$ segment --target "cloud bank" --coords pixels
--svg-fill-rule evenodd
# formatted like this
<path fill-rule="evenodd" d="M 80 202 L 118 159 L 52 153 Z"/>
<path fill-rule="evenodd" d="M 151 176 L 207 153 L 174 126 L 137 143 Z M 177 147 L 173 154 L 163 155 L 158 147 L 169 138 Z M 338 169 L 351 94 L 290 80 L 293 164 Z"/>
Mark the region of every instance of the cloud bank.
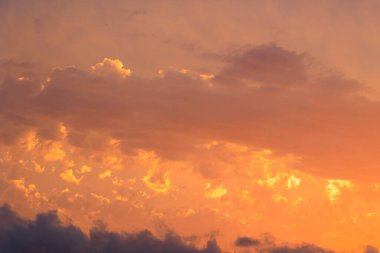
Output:
<path fill-rule="evenodd" d="M 120 252 L 158 253 L 171 252 L 175 253 L 179 252 L 190 253 L 221 253 L 220 249 L 214 240 L 210 240 L 204 248 L 200 249 L 186 243 L 178 236 L 172 233 L 168 233 L 164 239 L 158 239 L 150 231 L 143 231 L 135 233 L 119 233 L 107 231 L 101 226 L 92 229 L 88 235 L 84 234 L 80 229 L 72 225 L 63 225 L 54 211 L 38 214 L 34 220 L 24 220 L 11 210 L 7 204 L 0 208 L 0 251 L 6 253 L 29 252 L 69 253 L 114 252 Z"/>
<path fill-rule="evenodd" d="M 34 220 L 26 220 L 20 217 L 11 209 L 9 205 L 5 204 L 0 209 L 0 251 L 6 253 L 29 252 L 70 253 L 107 253 L 105 252 L 126 253 L 134 252 L 143 253 L 162 253 L 166 252 L 177 253 L 220 253 L 222 252 L 214 239 L 210 239 L 204 248 L 198 248 L 190 243 L 186 242 L 180 237 L 172 232 L 167 233 L 163 239 L 159 239 L 147 230 L 135 233 L 119 232 L 121 233 L 107 231 L 102 223 L 91 229 L 88 235 L 83 233 L 80 229 L 70 224 L 63 224 L 58 217 L 56 212 L 52 211 L 38 214 Z M 248 237 L 238 237 L 235 243 L 236 247 L 250 247 L 254 252 L 281 253 L 332 253 L 332 251 L 326 250 L 311 244 L 306 244 L 289 246 L 276 245 L 272 239 L 267 237 L 263 239 L 256 239 Z M 368 246 L 364 252 L 377 252 L 376 248 Z"/>
<path fill-rule="evenodd" d="M 268 44 L 247 49 L 226 58 L 229 64 L 216 75 L 206 75 L 187 70 L 161 72 L 160 76 L 149 79 L 140 78 L 118 60 L 105 59 L 87 71 L 72 67 L 54 70 L 47 78 L 30 70 L 18 70 L 26 67 L 21 64 L 3 63 L 13 70 L 1 75 L 0 96 L 1 143 L 9 145 L 18 141 L 28 130 L 36 131 L 41 138 L 56 140 L 60 138 L 60 128 L 62 124 L 66 127 L 68 141 L 77 148 L 102 149 L 110 139 L 117 139 L 124 153 L 130 153 L 139 149 L 152 150 L 166 159 L 183 160 L 196 151 L 196 147 L 215 140 L 227 141 L 249 146 L 254 149 L 269 149 L 278 154 L 291 154 L 299 157 L 297 168 L 312 173 L 328 177 L 371 179 L 377 178 L 378 165 L 374 161 L 378 160 L 377 144 L 380 139 L 379 129 L 380 121 L 377 116 L 380 111 L 379 102 L 365 98 L 366 86 L 356 81 L 345 78 L 342 74 L 323 69 L 309 56 L 285 49 L 273 44 Z"/>

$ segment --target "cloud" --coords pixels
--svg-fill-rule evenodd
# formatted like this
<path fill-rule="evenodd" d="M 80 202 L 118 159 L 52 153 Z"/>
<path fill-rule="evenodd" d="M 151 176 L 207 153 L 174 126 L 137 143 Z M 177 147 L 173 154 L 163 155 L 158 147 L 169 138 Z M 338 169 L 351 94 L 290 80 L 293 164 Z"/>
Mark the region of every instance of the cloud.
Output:
<path fill-rule="evenodd" d="M 22 224 L 24 222 L 11 208 L 8 204 L 4 204 L 0 209 L 0 218 L 1 222 L 0 224 L 0 228 L 4 233 L 4 230 L 9 229 L 11 226 L 18 225 Z"/>
<path fill-rule="evenodd" d="M 265 251 L 258 251 L 261 252 L 282 253 L 331 253 L 334 251 L 326 250 L 325 249 L 312 245 L 305 244 L 307 245 L 303 245 L 294 247 L 290 247 L 286 246 L 274 248 L 270 248 L 268 252 L 266 249 Z"/>
<path fill-rule="evenodd" d="M 253 247 L 255 250 L 255 252 L 264 253 L 321 253 L 333 253 L 333 251 L 322 248 L 312 244 L 306 244 L 306 243 L 298 245 L 286 245 L 288 244 L 280 245 L 274 243 L 273 238 L 268 238 L 269 235 L 264 236 L 262 239 L 256 239 L 249 237 L 238 237 L 235 242 L 235 247 Z"/>
<path fill-rule="evenodd" d="M 247 237 L 243 236 L 245 237 L 238 237 L 235 242 L 235 246 L 240 247 L 247 247 L 256 246 L 261 242 L 258 240 L 253 238 Z"/>
<path fill-rule="evenodd" d="M 365 248 L 364 253 L 378 253 L 378 249 L 376 247 L 369 245 Z"/>
<path fill-rule="evenodd" d="M 229 65 L 211 78 L 205 80 L 202 75 L 191 71 L 168 71 L 162 75 L 151 79 L 145 79 L 129 74 L 129 69 L 124 68 L 120 61 L 108 59 L 88 71 L 72 67 L 53 70 L 46 83 L 41 84 L 41 78 L 31 76 L 27 79 L 7 78 L 0 86 L 0 119 L 3 123 L 0 128 L 2 142 L 11 145 L 30 129 L 34 129 L 39 137 L 57 139 L 63 124 L 67 130 L 67 137 L 71 144 L 77 147 L 100 150 L 107 148 L 111 140 L 116 139 L 124 153 L 131 153 L 141 149 L 154 151 L 161 157 L 168 159 L 185 160 L 192 154 L 197 154 L 199 146 L 214 140 L 227 141 L 247 146 L 252 149 L 270 149 L 277 155 L 292 154 L 300 158 L 299 169 L 325 177 L 338 178 L 375 179 L 378 175 L 376 146 L 380 138 L 380 121 L 377 116 L 380 111 L 379 102 L 365 98 L 366 87 L 357 81 L 348 79 L 343 75 L 332 71 L 324 71 L 305 54 L 287 50 L 274 44 L 270 44 L 247 49 L 229 58 Z"/>
<path fill-rule="evenodd" d="M 120 78 L 123 78 L 131 75 L 131 70 L 129 69 L 124 68 L 123 63 L 119 60 L 114 60 L 107 58 L 106 57 L 103 61 L 91 67 L 91 70 L 95 73 L 101 76 L 112 76 Z"/>
<path fill-rule="evenodd" d="M 100 253 L 113 252 L 117 253 L 139 252 L 162 253 L 166 252 L 201 253 L 221 253 L 220 249 L 214 240 L 209 240 L 204 248 L 199 249 L 186 243 L 178 236 L 173 233 L 168 233 L 164 239 L 158 239 L 148 230 L 135 233 L 119 233 L 106 231 L 103 226 L 94 227 L 87 236 L 78 228 L 70 224 L 66 225 L 60 221 L 56 212 L 52 211 L 38 214 L 34 220 L 27 220 L 20 218 L 17 214 L 12 211 L 8 205 L 4 205 L 0 209 L 0 251 L 5 253 L 28 252 L 74 253 L 95 252 Z"/>
<path fill-rule="evenodd" d="M 75 175 L 73 170 L 72 169 L 68 169 L 66 170 L 60 174 L 60 177 L 64 180 L 71 183 L 79 184 L 82 178 L 83 177 L 79 177 L 79 178 Z"/>
<path fill-rule="evenodd" d="M 308 80 L 307 67 L 307 59 L 304 54 L 300 54 L 296 52 L 286 50 L 273 44 L 268 44 L 266 45 L 262 45 L 240 53 L 235 56 L 229 57 L 230 66 L 221 71 L 217 77 L 216 80 L 222 83 L 235 86 L 238 84 L 255 85 L 261 86 L 262 85 L 275 87 L 288 86 L 296 86 L 305 84 Z"/>
<path fill-rule="evenodd" d="M 114 232 L 108 231 L 103 223 L 97 222 L 87 235 L 78 228 L 71 224 L 64 224 L 59 218 L 56 211 L 52 211 L 37 214 L 34 220 L 28 220 L 20 217 L 13 211 L 9 205 L 6 204 L 0 207 L 0 251 L 8 253 L 19 252 L 49 252 L 53 253 L 68 252 L 82 253 L 87 252 L 96 252 L 100 253 L 111 252 L 139 252 L 162 253 L 166 252 L 199 253 L 220 253 L 222 252 L 217 243 L 214 239 L 209 239 L 204 248 L 198 248 L 193 245 L 186 242 L 179 236 L 173 232 L 168 232 L 163 239 L 156 238 L 150 231 L 146 230 L 139 232 L 130 233 L 126 232 Z M 291 245 L 279 245 L 274 243 L 273 238 L 263 235 L 260 240 L 249 237 L 238 237 L 235 242 L 235 247 L 254 247 L 256 252 L 285 253 L 329 253 L 333 252 L 311 244 Z M 367 253 L 377 252 L 376 248 L 368 246 L 365 251 Z"/>

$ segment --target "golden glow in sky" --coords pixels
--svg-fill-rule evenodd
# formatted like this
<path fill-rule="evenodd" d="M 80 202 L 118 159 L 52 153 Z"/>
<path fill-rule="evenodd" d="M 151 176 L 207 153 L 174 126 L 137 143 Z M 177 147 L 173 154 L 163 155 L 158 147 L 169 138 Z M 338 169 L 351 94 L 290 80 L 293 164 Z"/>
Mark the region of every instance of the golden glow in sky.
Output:
<path fill-rule="evenodd" d="M 38 227 L 44 217 L 49 217 L 55 229 L 70 223 L 77 227 L 85 241 L 106 231 L 128 231 L 132 238 L 180 243 L 183 252 L 198 253 L 196 247 L 207 245 L 203 253 L 234 252 L 356 252 L 375 253 L 380 245 L 380 165 L 379 160 L 380 126 L 379 79 L 380 51 L 379 40 L 380 4 L 376 1 L 226 1 L 131 1 L 127 0 L 95 1 L 0 0 L 0 147 L 0 205 L 0 251 L 15 252 L 3 235 L 15 224 L 28 228 Z"/>

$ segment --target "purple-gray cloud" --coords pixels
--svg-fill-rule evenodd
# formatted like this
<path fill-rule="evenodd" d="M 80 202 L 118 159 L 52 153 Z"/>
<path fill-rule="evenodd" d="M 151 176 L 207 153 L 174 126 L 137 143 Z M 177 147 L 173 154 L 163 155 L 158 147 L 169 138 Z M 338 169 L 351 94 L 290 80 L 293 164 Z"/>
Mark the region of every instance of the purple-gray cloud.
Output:
<path fill-rule="evenodd" d="M 8 253 L 31 252 L 66 253 L 104 253 L 108 252 L 121 253 L 162 253 L 166 252 L 179 253 L 221 253 L 220 249 L 214 240 L 209 240 L 207 244 L 204 248 L 199 249 L 192 245 L 187 244 L 178 236 L 172 233 L 168 233 L 164 239 L 158 239 L 148 230 L 135 233 L 122 233 L 110 232 L 101 227 L 93 228 L 87 237 L 79 228 L 72 225 L 64 225 L 59 219 L 56 212 L 52 211 L 51 212 L 38 214 L 34 220 L 24 220 L 11 210 L 7 204 L 0 208 L 0 252 Z"/>

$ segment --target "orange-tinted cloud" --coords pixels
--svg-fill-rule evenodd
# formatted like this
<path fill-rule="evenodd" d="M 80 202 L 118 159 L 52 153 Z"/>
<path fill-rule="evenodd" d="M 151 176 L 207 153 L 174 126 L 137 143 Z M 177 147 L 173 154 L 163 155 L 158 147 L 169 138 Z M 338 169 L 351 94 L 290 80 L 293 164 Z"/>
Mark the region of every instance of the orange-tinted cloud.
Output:
<path fill-rule="evenodd" d="M 34 129 L 40 136 L 59 131 L 60 123 L 65 125 L 70 144 L 83 148 L 104 149 L 112 139 L 117 139 L 124 152 L 132 152 L 140 149 L 151 150 L 167 158 L 183 160 L 189 154 L 196 151 L 196 147 L 212 140 L 230 141 L 258 149 L 267 148 L 279 154 L 290 154 L 300 157 L 297 168 L 319 175 L 335 178 L 350 178 L 373 179 L 378 177 L 376 161 L 377 157 L 376 147 L 379 136 L 376 130 L 379 124 L 376 116 L 380 107 L 377 102 L 364 96 L 365 85 L 331 71 L 316 72 L 319 68 L 314 66 L 312 58 L 271 44 L 253 48 L 231 57 L 229 65 L 212 79 L 205 80 L 198 75 L 169 71 L 164 76 L 146 80 L 137 77 L 122 74 L 120 78 L 114 80 L 113 75 L 100 75 L 74 68 L 55 70 L 41 89 L 41 84 L 32 78 L 27 80 L 8 79 L 3 81 L 1 92 L 3 126 L 10 126 L 11 130 L 3 129 L 3 136 L 10 136 L 2 142 L 9 142 L 15 138 L 20 138 L 25 130 Z M 126 71 L 116 59 L 113 63 L 108 59 L 105 64 L 95 65 L 98 72 L 116 67 L 113 71 Z M 53 145 L 46 159 L 60 159 L 63 155 Z M 59 138 L 55 133 L 50 139 Z M 51 121 L 51 126 L 44 124 Z"/>
<path fill-rule="evenodd" d="M 170 228 L 197 245 L 203 245 L 211 236 L 217 238 L 223 251 L 323 252 L 323 248 L 362 251 L 365 245 L 380 245 L 378 227 L 380 214 L 377 151 L 379 138 L 378 69 L 380 56 L 378 26 L 380 5 L 373 0 L 353 1 L 238 1 L 220 0 L 217 7 L 214 1 L 138 1 L 116 0 L 111 3 L 96 0 L 60 1 L 0 0 L 0 196 L 0 203 L 8 202 L 24 215 L 30 217 L 40 212 L 55 209 L 62 220 L 68 220 L 85 230 L 90 229 L 94 220 L 103 220 L 113 229 L 135 231 L 148 228 L 157 235 Z M 275 244 L 268 236 L 258 239 L 260 246 L 236 248 L 234 244 L 236 237 L 253 239 L 266 232 L 272 232 L 280 242 Z M 366 252 L 377 252 L 376 247 L 368 246 Z M 311 242 L 307 246 L 290 243 Z"/>

